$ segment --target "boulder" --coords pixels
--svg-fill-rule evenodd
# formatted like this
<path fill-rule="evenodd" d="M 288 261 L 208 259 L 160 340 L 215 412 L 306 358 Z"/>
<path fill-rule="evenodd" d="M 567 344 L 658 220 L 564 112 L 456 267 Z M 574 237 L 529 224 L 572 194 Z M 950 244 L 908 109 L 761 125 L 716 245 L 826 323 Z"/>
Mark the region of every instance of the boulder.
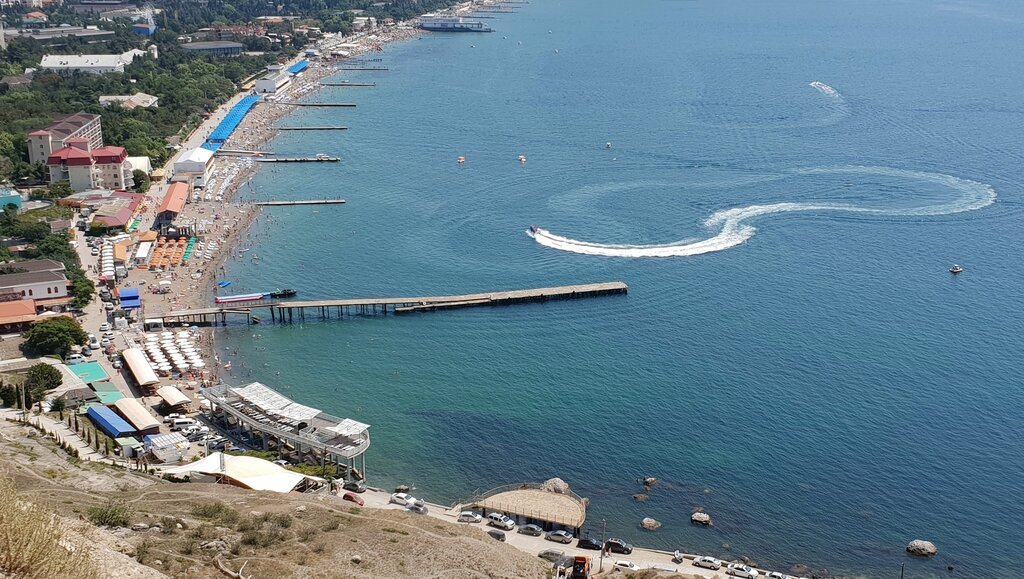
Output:
<path fill-rule="evenodd" d="M 655 530 L 661 527 L 663 523 L 661 523 L 655 519 L 649 517 L 645 517 L 640 524 L 641 527 L 647 530 Z"/>
<path fill-rule="evenodd" d="M 643 502 L 648 500 L 649 499 L 649 495 L 643 493 L 633 494 L 632 497 L 633 499 L 638 502 Z"/>
<path fill-rule="evenodd" d="M 145 523 L 136 523 L 131 526 L 132 531 L 144 531 L 148 529 L 149 529 L 149 525 Z"/>
<path fill-rule="evenodd" d="M 937 547 L 933 543 L 923 540 L 917 539 L 912 541 L 907 545 L 906 550 L 909 553 L 916 556 L 922 556 L 927 557 L 936 555 L 938 551 Z"/>
<path fill-rule="evenodd" d="M 305 512 L 308 508 L 304 505 L 300 505 L 295 508 L 295 512 L 300 513 Z"/>
<path fill-rule="evenodd" d="M 357 564 L 361 564 L 362 560 L 361 556 L 357 555 L 353 555 L 350 559 L 352 563 Z"/>
<path fill-rule="evenodd" d="M 793 565 L 790 569 L 791 573 L 799 575 L 803 575 L 809 573 L 809 568 L 806 564 L 798 563 Z"/>
<path fill-rule="evenodd" d="M 549 492 L 560 494 L 568 494 L 570 487 L 566 482 L 559 478 L 556 477 L 549 479 L 540 485 L 540 489 Z"/>
<path fill-rule="evenodd" d="M 410 491 L 410 487 L 407 485 L 398 485 L 397 487 L 396 485 L 394 492 L 399 493 L 397 492 L 407 493 Z"/>
<path fill-rule="evenodd" d="M 708 526 L 712 524 L 711 517 L 707 513 L 701 512 L 696 512 L 691 515 L 691 522 L 695 524 L 701 525 Z"/>
<path fill-rule="evenodd" d="M 655 477 L 646 477 L 643 481 L 643 485 L 648 489 L 654 486 L 658 481 Z"/>

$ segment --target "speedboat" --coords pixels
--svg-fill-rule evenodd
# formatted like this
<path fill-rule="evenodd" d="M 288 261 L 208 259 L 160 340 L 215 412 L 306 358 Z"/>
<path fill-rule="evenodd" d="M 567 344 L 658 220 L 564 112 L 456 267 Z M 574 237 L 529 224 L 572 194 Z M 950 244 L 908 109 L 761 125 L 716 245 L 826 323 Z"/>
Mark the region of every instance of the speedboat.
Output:
<path fill-rule="evenodd" d="M 275 298 L 283 298 L 294 297 L 297 293 L 297 291 L 293 289 L 279 289 L 270 293 L 270 297 Z"/>
<path fill-rule="evenodd" d="M 963 269 L 960 265 L 956 264 L 952 264 L 954 265 L 949 269 L 949 272 L 955 275 L 960 273 L 964 270 Z"/>
<path fill-rule="evenodd" d="M 527 233 L 531 238 L 535 238 L 535 235 L 539 232 L 539 228 L 535 225 L 531 225 Z"/>

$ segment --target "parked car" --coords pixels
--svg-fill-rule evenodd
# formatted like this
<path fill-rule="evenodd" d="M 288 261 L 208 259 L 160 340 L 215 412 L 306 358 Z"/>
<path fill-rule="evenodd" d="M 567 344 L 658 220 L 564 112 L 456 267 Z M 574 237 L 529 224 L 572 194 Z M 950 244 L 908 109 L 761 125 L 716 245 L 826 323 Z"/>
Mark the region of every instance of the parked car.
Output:
<path fill-rule="evenodd" d="M 99 249 L 95 247 L 93 247 L 91 251 L 91 255 L 94 256 L 98 256 L 99 254 Z"/>
<path fill-rule="evenodd" d="M 421 500 L 417 500 L 408 506 L 408 511 L 419 514 L 427 514 L 428 509 L 425 503 Z"/>
<path fill-rule="evenodd" d="M 722 561 L 713 557 L 707 556 L 699 556 L 694 559 L 692 563 L 695 566 L 715 570 L 721 569 Z"/>
<path fill-rule="evenodd" d="M 111 330 L 111 325 L 107 322 L 103 322 L 99 327 L 99 331 L 102 332 L 106 332 Z"/>
<path fill-rule="evenodd" d="M 367 489 L 366 485 L 361 481 L 348 481 L 342 486 L 343 490 L 350 491 L 358 493 L 364 493 Z"/>
<path fill-rule="evenodd" d="M 639 565 L 627 560 L 616 560 L 613 564 L 613 568 L 618 569 L 636 571 L 640 570 Z"/>
<path fill-rule="evenodd" d="M 410 495 L 402 492 L 393 493 L 390 498 L 390 503 L 404 505 L 408 505 L 416 501 L 416 499 Z"/>
<path fill-rule="evenodd" d="M 117 359 L 112 362 L 113 369 L 120 369 L 124 366 L 123 365 L 120 359 Z"/>
<path fill-rule="evenodd" d="M 540 536 L 543 534 L 543 530 L 540 526 L 533 524 L 521 525 L 517 531 L 517 532 L 521 534 L 532 536 Z"/>
<path fill-rule="evenodd" d="M 473 523 L 480 523 L 483 518 L 479 513 L 472 511 L 464 511 L 460 513 L 457 519 L 458 522 Z"/>
<path fill-rule="evenodd" d="M 739 563 L 733 563 L 728 565 L 726 573 L 743 579 L 751 579 L 759 577 L 759 572 L 747 565 Z"/>
<path fill-rule="evenodd" d="M 623 554 L 631 554 L 633 550 L 633 546 L 624 540 L 616 538 L 610 538 L 605 543 L 605 549 L 612 553 Z"/>
<path fill-rule="evenodd" d="M 547 549 L 538 553 L 538 557 L 547 561 L 554 563 L 561 559 L 565 556 L 565 552 L 561 550 L 553 549 Z"/>
<path fill-rule="evenodd" d="M 784 574 L 780 572 L 770 572 L 765 576 L 769 579 L 799 579 L 792 575 Z"/>
<path fill-rule="evenodd" d="M 107 338 L 103 338 L 100 342 L 100 347 L 105 348 L 111 344 L 111 340 Z"/>
<path fill-rule="evenodd" d="M 94 334 L 89 334 L 88 339 L 88 345 L 91 349 L 100 350 L 101 346 L 99 341 Z"/>
<path fill-rule="evenodd" d="M 114 334 L 112 330 L 108 330 L 103 332 L 102 337 L 111 340 L 114 338 Z"/>
<path fill-rule="evenodd" d="M 564 530 L 554 530 L 545 535 L 546 540 L 557 542 L 565 544 L 570 544 L 574 538 L 573 534 Z"/>
<path fill-rule="evenodd" d="M 596 550 L 601 550 L 602 544 L 598 540 L 590 538 L 581 538 L 577 543 L 577 548 L 583 549 Z"/>
<path fill-rule="evenodd" d="M 508 517 L 500 513 L 491 513 L 487 515 L 488 524 L 505 530 L 512 530 L 516 525 L 515 521 Z"/>
<path fill-rule="evenodd" d="M 506 540 L 506 536 L 504 532 L 497 530 L 491 529 L 493 530 L 486 531 L 488 535 L 497 540 L 503 542 Z"/>
<path fill-rule="evenodd" d="M 92 355 L 93 351 L 88 346 L 84 346 L 81 351 L 81 355 L 86 356 L 84 357 L 89 357 Z"/>
<path fill-rule="evenodd" d="M 347 492 L 343 495 L 342 499 L 353 502 L 360 506 L 364 506 L 364 500 L 356 494 L 351 492 Z"/>
<path fill-rule="evenodd" d="M 171 413 L 164 417 L 163 422 L 166 423 L 172 423 L 176 419 L 185 418 L 185 415 L 178 413 Z"/>
<path fill-rule="evenodd" d="M 105 302 L 104 309 L 108 312 L 112 311 L 116 308 L 115 307 L 113 303 L 108 301 L 109 302 Z"/>
<path fill-rule="evenodd" d="M 86 361 L 84 357 L 80 354 L 71 354 L 66 360 L 67 365 L 72 365 L 82 363 Z"/>

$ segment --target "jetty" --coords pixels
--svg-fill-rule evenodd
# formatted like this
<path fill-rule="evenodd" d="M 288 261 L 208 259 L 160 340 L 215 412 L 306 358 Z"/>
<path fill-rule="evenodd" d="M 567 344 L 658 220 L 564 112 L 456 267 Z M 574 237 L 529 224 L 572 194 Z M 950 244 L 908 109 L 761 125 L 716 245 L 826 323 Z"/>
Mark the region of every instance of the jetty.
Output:
<path fill-rule="evenodd" d="M 275 101 L 274 104 L 290 106 L 305 107 L 344 107 L 353 108 L 357 106 L 355 103 L 339 102 L 329 102 L 325 103 L 317 102 L 303 102 L 281 101 Z"/>
<path fill-rule="evenodd" d="M 629 287 L 623 282 L 598 283 L 461 295 L 379 298 L 334 299 L 307 301 L 260 301 L 198 309 L 172 311 L 147 317 L 161 319 L 164 324 L 212 325 L 227 324 L 228 315 L 244 316 L 249 323 L 266 321 L 258 317 L 254 320 L 253 311 L 268 308 L 272 322 L 291 322 L 297 317 L 303 322 L 308 312 L 326 319 L 334 317 L 342 318 L 348 315 L 383 315 L 471 307 L 519 304 L 626 294 Z"/>
<path fill-rule="evenodd" d="M 375 87 L 376 83 L 348 82 L 327 82 L 321 81 L 321 86 L 340 87 Z"/>
<path fill-rule="evenodd" d="M 226 149 L 222 148 L 215 152 L 215 155 L 219 156 L 228 155 L 240 156 L 263 155 L 271 155 L 275 154 L 271 151 L 248 150 L 232 149 Z"/>
<path fill-rule="evenodd" d="M 308 127 L 278 127 L 278 130 L 283 131 L 335 131 L 348 130 L 348 126 L 310 126 Z"/>
<path fill-rule="evenodd" d="M 341 158 L 322 155 L 310 157 L 284 157 L 262 158 L 254 158 L 253 161 L 268 163 L 290 163 L 313 162 L 339 162 Z"/>
<path fill-rule="evenodd" d="M 310 205 L 322 205 L 345 204 L 345 199 L 310 199 L 308 200 L 290 200 L 264 201 L 254 202 L 253 205 L 260 206 L 287 206 Z"/>
<path fill-rule="evenodd" d="M 379 66 L 361 67 L 354 67 L 341 65 L 336 69 L 342 71 L 389 71 L 388 67 Z"/>

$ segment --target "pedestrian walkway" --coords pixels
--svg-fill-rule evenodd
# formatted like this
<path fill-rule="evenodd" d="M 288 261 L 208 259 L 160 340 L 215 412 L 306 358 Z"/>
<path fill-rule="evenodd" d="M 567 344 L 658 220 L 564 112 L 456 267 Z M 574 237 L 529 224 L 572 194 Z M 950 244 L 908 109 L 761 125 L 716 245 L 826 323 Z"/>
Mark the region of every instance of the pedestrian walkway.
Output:
<path fill-rule="evenodd" d="M 65 442 L 78 451 L 78 455 L 81 460 L 93 462 L 104 462 L 108 464 L 120 464 L 113 458 L 104 456 L 97 452 L 69 427 L 63 422 L 41 415 L 34 415 L 30 412 L 28 417 L 29 423 L 40 428 L 59 442 Z M 16 422 L 20 421 L 23 412 L 15 409 L 3 408 L 0 412 L 0 418 Z"/>

